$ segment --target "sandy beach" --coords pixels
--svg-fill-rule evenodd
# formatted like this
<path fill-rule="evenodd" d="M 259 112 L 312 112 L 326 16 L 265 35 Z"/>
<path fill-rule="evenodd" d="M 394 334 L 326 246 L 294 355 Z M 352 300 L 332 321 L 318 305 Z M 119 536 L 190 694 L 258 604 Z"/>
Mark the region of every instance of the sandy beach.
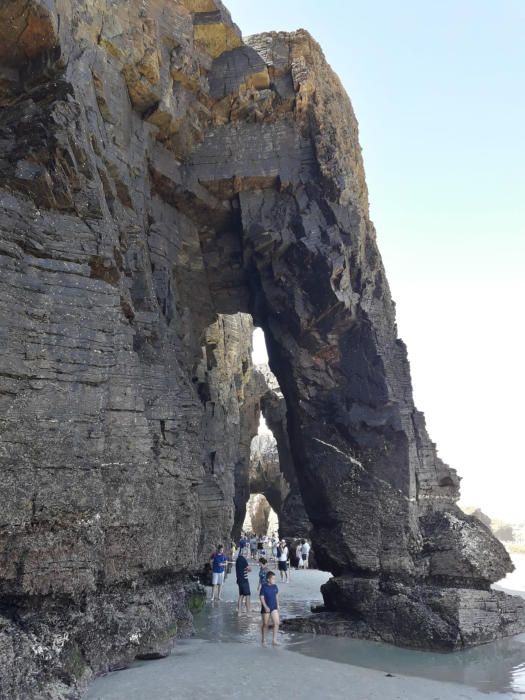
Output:
<path fill-rule="evenodd" d="M 235 606 L 237 593 L 234 577 L 230 575 L 224 589 L 224 602 L 207 603 L 206 609 L 195 619 L 196 637 L 179 643 L 172 657 L 158 661 L 137 663 L 131 669 L 110 674 L 97 680 L 88 693 L 88 700 L 194 700 L 198 698 L 243 699 L 255 692 L 266 696 L 316 700 L 350 697 L 359 700 L 453 700 L 517 700 L 525 696 L 525 635 L 454 654 L 434 654 L 409 650 L 364 641 L 281 633 L 281 647 L 261 647 L 259 633 L 259 615 L 254 597 L 252 615 L 237 615 Z M 312 603 L 321 601 L 319 587 L 330 575 L 319 571 L 293 572 L 291 584 L 280 584 L 283 617 L 305 613 Z M 255 574 L 251 573 L 252 592 L 256 587 Z"/>

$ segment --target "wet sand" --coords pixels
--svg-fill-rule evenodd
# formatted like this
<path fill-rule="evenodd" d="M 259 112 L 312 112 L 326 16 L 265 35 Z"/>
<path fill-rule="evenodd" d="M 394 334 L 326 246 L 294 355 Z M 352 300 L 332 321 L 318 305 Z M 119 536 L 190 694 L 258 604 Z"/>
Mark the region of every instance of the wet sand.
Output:
<path fill-rule="evenodd" d="M 253 614 L 238 616 L 236 610 L 237 592 L 234 577 L 230 576 L 225 584 L 222 602 L 207 603 L 206 608 L 195 620 L 196 635 L 194 639 L 179 643 L 173 656 L 160 661 L 136 663 L 131 669 L 110 674 L 96 681 L 87 696 L 89 700 L 199 700 L 206 697 L 215 700 L 249 698 L 251 694 L 313 700 L 351 698 L 358 700 L 476 700 L 525 699 L 525 635 L 452 654 L 439 654 L 407 650 L 373 642 L 280 632 L 280 648 L 261 647 L 259 606 L 254 595 L 252 599 Z M 291 584 L 278 584 L 281 592 L 283 617 L 307 614 L 311 605 L 321 602 L 319 587 L 330 575 L 319 571 L 293 572 Z M 252 592 L 256 590 L 256 571 L 250 577 Z"/>

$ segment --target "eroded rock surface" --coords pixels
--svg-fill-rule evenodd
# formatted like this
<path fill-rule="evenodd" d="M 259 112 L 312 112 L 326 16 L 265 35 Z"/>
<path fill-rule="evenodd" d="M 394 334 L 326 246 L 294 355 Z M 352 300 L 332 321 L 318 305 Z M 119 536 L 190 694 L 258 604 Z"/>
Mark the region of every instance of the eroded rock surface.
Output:
<path fill-rule="evenodd" d="M 349 101 L 315 41 L 305 32 L 266 34 L 243 41 L 223 4 L 215 0 L 78 0 L 14 0 L 0 7 L 0 462 L 3 489 L 0 513 L 0 695 L 23 698 L 74 697 L 93 674 L 163 650 L 184 622 L 196 591 L 192 578 L 216 541 L 240 526 L 249 489 L 249 446 L 259 420 L 260 396 L 250 359 L 250 320 L 229 314 L 250 313 L 265 330 L 271 365 L 286 401 L 287 450 L 306 510 L 318 562 L 338 576 L 325 592 L 327 604 L 357 617 L 381 638 L 396 641 L 391 620 L 379 612 L 395 608 L 397 619 L 417 608 L 422 623 L 413 643 L 429 647 L 436 628 L 445 649 L 523 630 L 523 611 L 515 599 L 492 595 L 489 585 L 511 568 L 510 559 L 484 526 L 456 509 L 459 479 L 439 458 L 413 401 L 406 347 L 398 338 L 394 310 L 369 213 L 356 119 Z"/>
<path fill-rule="evenodd" d="M 254 484 L 251 488 L 253 492 L 259 488 L 266 496 L 279 517 L 279 529 L 281 536 L 288 538 L 299 537 L 310 537 L 311 523 L 306 512 L 299 486 L 297 474 L 300 464 L 296 467 L 292 453 L 288 433 L 288 423 L 286 403 L 276 378 L 267 365 L 257 365 L 254 373 L 260 377 L 259 383 L 262 387 L 260 401 L 261 411 L 274 438 L 276 450 L 268 449 L 268 456 L 261 455 L 261 478 L 254 473 Z M 263 441 L 260 448 L 273 447 L 268 441 Z M 252 472 L 256 471 L 257 457 L 252 462 Z"/>

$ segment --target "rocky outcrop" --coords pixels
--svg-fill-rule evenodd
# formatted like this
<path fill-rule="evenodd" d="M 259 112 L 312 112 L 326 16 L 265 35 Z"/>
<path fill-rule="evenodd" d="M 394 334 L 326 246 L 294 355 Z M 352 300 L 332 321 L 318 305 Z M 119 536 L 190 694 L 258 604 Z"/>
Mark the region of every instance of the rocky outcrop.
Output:
<path fill-rule="evenodd" d="M 231 537 L 235 491 L 248 481 L 250 443 L 259 423 L 259 405 L 250 400 L 252 323 L 248 316 L 218 316 L 213 307 L 197 226 L 188 215 L 191 202 L 175 206 L 162 200 L 155 189 L 154 151 L 164 139 L 173 140 L 169 161 L 176 164 L 176 152 L 200 137 L 191 116 L 205 108 L 192 93 L 200 52 L 206 58 L 205 41 L 196 49 L 192 14 L 183 4 L 134 4 L 12 2 L 1 11 L 0 216 L 0 463 L 4 499 L 0 512 L 0 696 L 15 698 L 72 697 L 92 676 L 143 656 L 166 652 L 174 638 L 191 632 L 190 607 L 200 594 L 192 579 L 216 543 Z M 183 128 L 155 124 L 169 94 L 176 99 Z M 38 31 L 42 43 L 28 53 L 24 37 Z"/>
<path fill-rule="evenodd" d="M 525 602 L 521 597 L 510 596 L 498 591 L 490 591 L 421 585 L 416 587 L 399 582 L 346 577 L 340 580 L 332 579 L 322 587 L 326 605 L 325 609 L 307 618 L 299 618 L 284 620 L 284 628 L 290 631 L 367 639 L 386 642 L 407 647 L 451 651 L 492 641 L 497 637 L 522 633 Z"/>
<path fill-rule="evenodd" d="M 270 535 L 278 530 L 278 522 L 276 514 L 269 502 L 263 494 L 259 493 L 251 495 L 246 507 L 246 517 L 243 525 L 243 529 L 247 534 L 254 533 L 258 536 Z"/>
<path fill-rule="evenodd" d="M 99 0 L 14 0 L 0 8 L 0 462 L 3 486 L 0 519 L 1 695 L 24 697 L 74 697 L 90 675 L 164 647 L 194 597 L 193 573 L 199 569 L 212 543 L 240 525 L 249 489 L 249 447 L 260 413 L 250 365 L 247 319 L 226 316 L 248 312 L 265 331 L 271 366 L 286 402 L 286 434 L 297 483 L 309 519 L 317 560 L 337 576 L 326 591 L 327 604 L 359 618 L 384 639 L 392 639 L 392 622 L 377 612 L 395 607 L 397 619 L 417 608 L 421 623 L 417 643 L 429 646 L 436 628 L 444 647 L 474 643 L 524 628 L 522 611 L 512 598 L 494 598 L 489 585 L 511 568 L 509 557 L 480 522 L 457 511 L 459 477 L 439 459 L 413 400 L 405 345 L 398 339 L 394 309 L 369 214 L 356 119 L 348 99 L 315 41 L 304 31 L 257 36 L 245 41 L 218 0 L 132 0 L 122 3 Z M 465 609 L 478 610 L 479 625 L 465 622 Z"/>
<path fill-rule="evenodd" d="M 525 529 L 523 523 L 515 523 L 511 524 L 498 519 L 493 519 L 487 515 L 479 508 L 465 507 L 464 512 L 475 517 L 490 528 L 495 537 L 506 544 L 507 548 L 511 551 L 521 552 L 522 546 L 525 539 L 524 533 Z"/>
<path fill-rule="evenodd" d="M 260 412 L 257 374 L 251 366 L 253 324 L 250 316 L 245 314 L 227 316 L 222 316 L 206 330 L 201 360 L 195 368 L 192 379 L 203 407 L 204 414 L 200 434 L 205 450 L 203 465 L 205 473 L 203 481 L 197 487 L 198 504 L 202 515 L 203 532 L 200 544 L 202 552 L 211 552 L 218 543 L 230 542 L 232 530 L 242 522 L 250 490 L 250 451 L 252 438 L 257 434 Z"/>
<path fill-rule="evenodd" d="M 278 514 L 280 535 L 289 538 L 298 537 L 310 537 L 311 524 L 304 506 L 288 435 L 287 409 L 285 400 L 276 378 L 267 365 L 257 365 L 256 373 L 262 376 L 262 391 L 260 401 L 261 411 L 274 437 L 277 453 L 269 455 L 269 463 L 274 464 L 277 456 L 279 469 L 279 473 L 269 465 L 270 469 L 265 469 L 266 490 L 262 491 L 267 497 Z M 272 498 L 272 491 L 278 491 L 282 496 Z M 253 486 L 252 491 L 257 487 Z"/>
<path fill-rule="evenodd" d="M 254 438 L 252 442 L 250 460 L 250 492 L 264 494 L 276 514 L 280 512 L 290 488 L 281 471 L 276 440 L 270 433 L 261 433 Z"/>

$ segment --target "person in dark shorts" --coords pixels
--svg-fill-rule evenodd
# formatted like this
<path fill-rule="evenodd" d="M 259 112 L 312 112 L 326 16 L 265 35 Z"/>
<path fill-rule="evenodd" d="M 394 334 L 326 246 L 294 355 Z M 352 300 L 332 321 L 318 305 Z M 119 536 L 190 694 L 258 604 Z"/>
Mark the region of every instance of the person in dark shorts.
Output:
<path fill-rule="evenodd" d="M 288 567 L 289 551 L 287 546 L 285 540 L 282 540 L 278 549 L 278 567 L 282 583 L 289 583 L 289 569 Z"/>
<path fill-rule="evenodd" d="M 277 635 L 279 628 L 280 621 L 279 610 L 279 590 L 275 582 L 275 574 L 270 571 L 267 573 L 266 582 L 261 587 L 260 593 L 262 624 L 261 628 L 262 638 L 262 644 L 264 645 L 267 630 L 271 619 L 273 623 L 272 640 L 273 645 L 277 646 Z"/>
<path fill-rule="evenodd" d="M 239 590 L 239 596 L 237 609 L 239 614 L 241 614 L 243 603 L 247 613 L 251 613 L 250 601 L 251 591 L 248 576 L 250 569 L 248 562 L 243 554 L 239 553 L 236 562 L 236 577 Z"/>

